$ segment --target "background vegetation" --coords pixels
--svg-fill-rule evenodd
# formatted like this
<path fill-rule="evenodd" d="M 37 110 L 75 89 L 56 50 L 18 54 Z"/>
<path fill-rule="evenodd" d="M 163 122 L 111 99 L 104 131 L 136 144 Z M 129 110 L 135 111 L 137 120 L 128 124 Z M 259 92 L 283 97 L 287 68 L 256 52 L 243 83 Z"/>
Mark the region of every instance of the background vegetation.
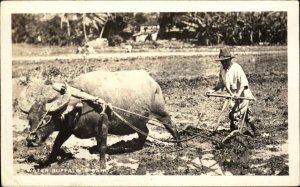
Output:
<path fill-rule="evenodd" d="M 12 39 L 13 43 L 24 43 L 47 45 L 57 45 L 61 46 L 72 45 L 82 45 L 91 40 L 98 38 L 107 38 L 109 45 L 117 45 L 132 39 L 133 35 L 140 31 L 140 26 L 155 26 L 159 25 L 158 39 L 165 39 L 190 40 L 194 41 L 196 45 L 216 45 L 220 44 L 231 45 L 269 45 L 286 44 L 287 40 L 287 12 L 198 12 L 192 13 L 182 12 L 178 13 L 172 12 L 167 13 L 91 13 L 77 14 L 73 13 L 65 14 L 12 14 Z"/>

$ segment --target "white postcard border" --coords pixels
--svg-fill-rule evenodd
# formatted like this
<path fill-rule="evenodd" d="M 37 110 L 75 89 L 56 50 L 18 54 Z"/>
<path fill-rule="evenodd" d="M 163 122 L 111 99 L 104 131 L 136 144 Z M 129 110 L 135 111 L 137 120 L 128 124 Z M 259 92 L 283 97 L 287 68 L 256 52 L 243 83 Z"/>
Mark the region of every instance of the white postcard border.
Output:
<path fill-rule="evenodd" d="M 299 184 L 299 9 L 299 5 L 297 1 L 217 1 L 210 2 L 206 1 L 101 1 L 56 1 L 52 2 L 38 1 L 14 1 L 10 2 L 6 1 L 1 3 L 1 170 L 1 174 L 3 185 L 8 186 L 51 186 L 55 185 L 60 186 L 135 186 L 190 186 L 207 185 L 211 186 L 218 185 L 226 186 L 239 185 L 278 185 L 282 186 Z M 225 176 L 215 177 L 211 176 L 207 177 L 199 176 L 75 176 L 71 175 L 57 176 L 46 176 L 34 175 L 36 176 L 13 175 L 12 128 L 12 86 L 11 55 L 12 51 L 11 42 L 11 13 L 43 13 L 47 12 L 51 13 L 64 12 L 110 12 L 108 11 L 121 12 L 150 12 L 208 11 L 288 11 L 288 84 L 289 146 L 289 162 L 290 176 Z"/>

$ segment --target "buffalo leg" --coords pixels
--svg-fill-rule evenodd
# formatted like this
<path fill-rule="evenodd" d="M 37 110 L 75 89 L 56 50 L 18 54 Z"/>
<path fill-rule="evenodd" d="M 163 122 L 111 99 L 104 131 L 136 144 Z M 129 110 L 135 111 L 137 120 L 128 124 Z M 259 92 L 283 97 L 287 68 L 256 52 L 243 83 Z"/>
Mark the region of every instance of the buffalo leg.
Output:
<path fill-rule="evenodd" d="M 138 133 L 138 137 L 139 135 L 138 140 L 138 149 L 142 149 L 146 141 L 147 138 L 148 137 L 140 133 Z M 139 129 L 148 135 L 149 131 L 149 130 L 146 125 L 142 127 L 144 127 L 145 128 L 141 128 Z"/>
<path fill-rule="evenodd" d="M 142 149 L 146 141 L 147 136 L 149 132 L 149 131 L 146 125 L 142 127 L 139 127 L 139 130 L 143 131 L 146 135 L 146 136 L 140 133 L 138 133 L 138 139 L 135 138 L 129 141 L 126 141 L 126 142 L 122 140 L 122 141 L 115 144 L 109 147 L 108 152 L 108 154 L 115 154 L 128 153 L 136 151 Z"/>
<path fill-rule="evenodd" d="M 61 152 L 62 154 L 62 150 L 60 148 L 65 141 L 70 137 L 72 133 L 68 131 L 60 131 L 57 136 L 54 143 L 52 150 L 50 154 L 46 160 L 40 163 L 40 165 L 45 166 L 46 166 L 56 161 L 56 158 Z"/>
<path fill-rule="evenodd" d="M 139 128 L 140 131 L 145 132 L 142 134 L 137 132 L 138 134 L 138 139 L 135 138 L 130 141 L 122 142 L 123 145 L 122 145 L 113 151 L 120 153 L 128 153 L 136 151 L 142 149 L 146 141 L 149 130 L 146 125 L 144 126 Z"/>
<path fill-rule="evenodd" d="M 96 138 L 97 142 L 97 146 L 100 153 L 100 165 L 101 169 L 105 169 L 106 167 L 105 152 L 106 154 L 107 148 L 107 139 L 109 123 L 108 117 L 106 114 L 102 114 L 100 119 L 98 123 L 98 132 Z"/>
<path fill-rule="evenodd" d="M 165 127 L 168 130 L 175 140 L 180 140 L 178 132 L 176 126 L 174 126 L 175 128 L 175 132 L 172 128 L 173 124 L 172 126 L 172 121 L 170 116 L 167 112 L 163 111 L 158 114 L 157 119 L 162 122 L 162 123 Z M 182 146 L 181 142 L 177 142 L 178 146 Z"/>

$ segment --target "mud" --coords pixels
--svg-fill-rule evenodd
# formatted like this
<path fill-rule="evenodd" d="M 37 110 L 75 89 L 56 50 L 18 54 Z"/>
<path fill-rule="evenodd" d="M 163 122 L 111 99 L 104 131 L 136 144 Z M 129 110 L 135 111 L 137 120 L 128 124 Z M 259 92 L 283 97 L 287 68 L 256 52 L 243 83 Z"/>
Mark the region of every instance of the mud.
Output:
<path fill-rule="evenodd" d="M 37 168 L 38 161 L 45 158 L 50 153 L 56 133 L 50 136 L 43 146 L 36 148 L 28 148 L 25 141 L 27 126 L 26 116 L 15 110 L 13 121 L 13 144 L 14 170 L 16 174 L 35 175 L 42 175 L 46 174 L 59 175 L 159 175 L 206 175 L 210 176 L 219 175 L 289 175 L 288 145 L 287 80 L 287 62 L 286 55 L 278 54 L 270 55 L 255 55 L 256 62 L 250 60 L 254 57 L 245 55 L 240 61 L 246 71 L 253 93 L 258 100 L 250 105 L 260 135 L 253 138 L 246 136 L 238 136 L 230 140 L 226 145 L 220 146 L 217 141 L 212 141 L 204 137 L 199 137 L 184 143 L 182 148 L 170 143 L 164 143 L 148 138 L 144 148 L 133 152 L 118 154 L 113 153 L 107 154 L 107 167 L 104 171 L 99 169 L 100 163 L 98 154 L 91 153 L 90 148 L 97 144 L 95 139 L 80 140 L 72 136 L 62 147 L 68 153 L 66 157 L 59 158 L 59 161 L 46 168 Z M 117 66 L 127 69 L 145 66 L 162 87 L 167 107 L 170 112 L 173 122 L 181 129 L 189 125 L 191 131 L 196 132 L 220 141 L 230 133 L 227 115 L 229 111 L 227 109 L 216 134 L 212 135 L 210 130 L 215 125 L 222 106 L 223 99 L 217 98 L 208 98 L 204 96 L 205 91 L 213 86 L 217 80 L 219 64 L 210 62 L 206 58 L 200 61 L 192 57 L 183 57 L 174 62 L 175 58 L 169 59 L 158 65 L 146 60 L 141 61 L 137 60 L 130 63 L 123 62 L 113 66 L 107 63 L 105 67 L 102 66 L 104 62 L 99 62 L 103 69 L 116 70 Z M 132 139 L 137 138 L 136 134 L 128 136 L 108 136 L 108 144 L 113 148 L 113 144 L 134 145 Z M 150 135 L 161 138 L 167 139 L 172 137 L 166 131 L 150 125 Z M 182 139 L 190 137 L 192 133 L 180 132 Z M 173 66 L 168 67 L 173 59 Z"/>

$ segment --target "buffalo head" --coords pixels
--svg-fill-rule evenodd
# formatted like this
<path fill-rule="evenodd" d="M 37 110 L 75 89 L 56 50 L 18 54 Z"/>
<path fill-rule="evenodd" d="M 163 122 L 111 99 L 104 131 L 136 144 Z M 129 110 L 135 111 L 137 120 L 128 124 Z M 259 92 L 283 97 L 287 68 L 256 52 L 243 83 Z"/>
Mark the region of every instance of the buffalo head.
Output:
<path fill-rule="evenodd" d="M 33 102 L 27 102 L 26 95 L 27 89 L 25 89 L 21 95 L 24 98 L 20 104 L 20 108 L 22 112 L 28 114 L 27 118 L 29 123 L 29 133 L 26 139 L 28 146 L 40 146 L 52 133 L 56 128 L 58 122 L 60 122 L 56 120 L 59 119 L 61 111 L 65 108 L 69 102 L 71 95 L 65 89 L 63 90 L 53 98 L 49 99 L 40 99 Z"/>

